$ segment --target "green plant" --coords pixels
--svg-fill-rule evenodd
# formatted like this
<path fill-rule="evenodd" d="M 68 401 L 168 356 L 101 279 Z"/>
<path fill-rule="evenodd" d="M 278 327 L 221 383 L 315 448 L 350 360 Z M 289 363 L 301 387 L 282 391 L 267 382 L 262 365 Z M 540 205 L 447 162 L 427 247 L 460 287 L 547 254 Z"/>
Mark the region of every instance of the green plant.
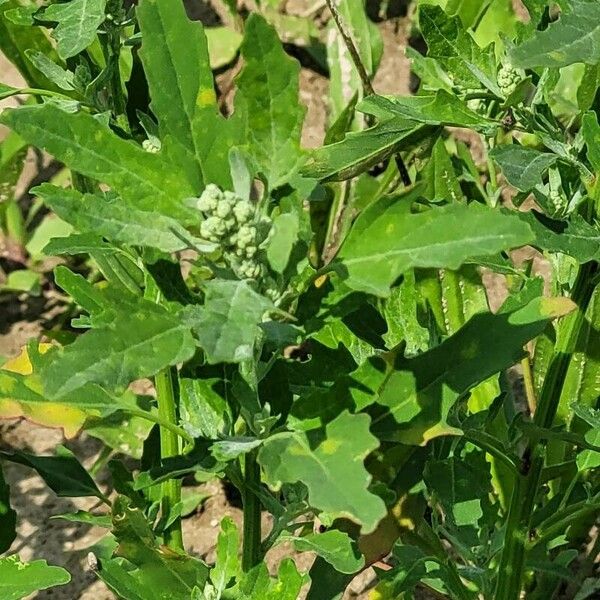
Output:
<path fill-rule="evenodd" d="M 358 3 L 341 2 L 337 19 L 356 67 L 349 80 L 331 68 L 333 118 L 325 145 L 308 153 L 299 144 L 305 109 L 298 103 L 298 64 L 286 55 L 274 28 L 258 13 L 246 18 L 233 115 L 226 119 L 218 108 L 203 26 L 189 21 L 181 4 L 170 0 L 142 0 L 134 13 L 75 0 L 45 8 L 41 19 L 54 18 L 58 51 L 80 57 L 103 27 L 109 111 L 82 97 L 29 90 L 47 101 L 3 112 L 0 120 L 30 144 L 45 149 L 73 171 L 73 188 L 44 184 L 32 191 L 75 231 L 48 244 L 49 254 L 86 254 L 102 276 L 91 282 L 62 265 L 55 272 L 56 282 L 82 310 L 71 325 L 84 331 L 60 344 L 28 346 L 26 353 L 0 370 L 0 415 L 62 425 L 68 435 L 117 413 L 152 422 L 139 467 L 131 471 L 116 458 L 109 463 L 114 494 L 107 496 L 68 450 L 49 457 L 2 451 L 2 459 L 32 466 L 58 495 L 96 497 L 109 512 L 67 516 L 108 527 L 106 542 L 94 549 L 94 570 L 118 597 L 128 599 L 298 598 L 304 586 L 310 600 L 340 598 L 356 572 L 387 558 L 389 570 L 378 570 L 374 598 L 397 598 L 420 587 L 442 597 L 510 599 L 548 597 L 566 590 L 585 598 L 594 595 L 594 552 L 580 554 L 599 512 L 600 416 L 598 412 L 598 173 L 600 169 L 598 110 L 598 5 L 592 1 L 564 0 L 560 16 L 553 3 L 525 2 L 531 18 L 527 25 L 512 18 L 513 40 L 481 31 L 482 17 L 423 3 L 417 16 L 428 54 L 409 53 L 421 87 L 414 97 L 372 95 L 369 83 L 381 58 L 379 40 Z M 242 538 L 231 520 L 223 519 L 214 566 L 186 553 L 181 527 L 181 479 L 190 474 L 219 477 L 240 490 L 244 516 Z M 265 553 L 284 541 L 318 556 L 307 575 L 286 558 L 273 576 L 264 564 Z M 143 107 L 123 85 L 122 42 L 133 38 L 133 73 L 143 71 L 152 103 Z M 528 261 L 519 265 L 508 251 L 530 245 L 550 258 L 549 295 Z M 497 311 L 489 311 L 481 270 L 504 276 L 509 293 Z M 1 551 L 10 549 L 15 523 L 7 486 L 0 480 Z M 447 128 L 464 128 L 484 149 L 483 161 L 475 162 L 467 145 Z M 154 378 L 155 398 L 137 398 L 128 385 L 141 378 Z M 519 363 L 526 397 L 516 394 L 506 373 Z M 72 28 L 73 16 L 84 16 L 92 31 Z M 273 516 L 267 532 L 260 529 L 263 510 Z M 492 42 L 481 48 L 466 27 Z M 535 199 L 536 210 L 514 210 L 528 199 Z M 60 583 L 63 574 L 54 572 L 44 584 Z"/>

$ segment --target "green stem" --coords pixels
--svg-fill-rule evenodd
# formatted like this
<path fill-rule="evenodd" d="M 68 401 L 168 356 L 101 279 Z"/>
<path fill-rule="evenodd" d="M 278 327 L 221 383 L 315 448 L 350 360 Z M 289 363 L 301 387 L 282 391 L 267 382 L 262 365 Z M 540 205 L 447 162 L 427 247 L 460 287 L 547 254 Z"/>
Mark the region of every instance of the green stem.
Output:
<path fill-rule="evenodd" d="M 170 368 L 166 368 L 155 376 L 155 382 L 159 415 L 160 419 L 173 425 L 177 424 L 177 408 L 172 373 Z M 170 479 L 162 483 L 162 497 L 161 506 L 163 515 L 167 515 L 181 500 L 181 480 Z M 160 428 L 160 441 L 161 459 L 177 456 L 180 452 L 178 435 L 170 428 L 166 428 L 163 424 Z M 165 545 L 175 550 L 184 551 L 180 518 L 176 518 L 164 532 Z"/>
<path fill-rule="evenodd" d="M 546 441 L 534 437 L 529 443 L 523 455 L 521 472 L 516 481 L 508 512 L 503 549 L 498 569 L 498 579 L 495 600 L 518 600 L 521 593 L 525 564 L 525 555 L 531 524 L 531 518 L 535 504 L 545 460 Z M 534 417 L 535 425 L 545 428 L 551 427 L 557 411 L 567 371 L 593 290 L 591 274 L 595 266 L 589 263 L 580 268 L 574 287 L 572 297 L 579 307 L 577 311 L 566 317 L 560 325 L 553 357 L 547 372 Z"/>
<path fill-rule="evenodd" d="M 125 411 L 132 416 L 139 417 L 159 425 L 160 427 L 165 429 L 189 443 L 194 444 L 194 438 L 188 434 L 185 430 L 172 422 L 164 418 L 160 414 L 158 415 L 139 409 L 126 408 Z"/>
<path fill-rule="evenodd" d="M 242 567 L 244 571 L 248 571 L 253 567 L 260 562 L 261 532 L 261 511 L 260 500 L 253 490 L 260 485 L 260 468 L 256 460 L 256 452 L 250 452 L 245 455 L 244 474 L 245 483 L 243 497 L 243 534 Z"/>

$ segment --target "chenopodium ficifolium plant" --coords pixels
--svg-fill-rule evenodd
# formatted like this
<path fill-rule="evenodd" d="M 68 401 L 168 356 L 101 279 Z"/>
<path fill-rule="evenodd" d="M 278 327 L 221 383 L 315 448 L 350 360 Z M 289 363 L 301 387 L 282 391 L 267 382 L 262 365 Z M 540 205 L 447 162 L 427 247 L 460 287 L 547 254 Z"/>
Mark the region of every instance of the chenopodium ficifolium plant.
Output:
<path fill-rule="evenodd" d="M 0 371 L 0 416 L 24 416 L 74 437 L 82 428 L 114 445 L 109 423 L 147 422 L 136 470 L 114 456 L 107 466 L 115 493 L 108 496 L 68 450 L 41 457 L 18 451 L 1 453 L 2 459 L 32 466 L 58 495 L 96 497 L 107 507 L 104 513 L 62 515 L 107 527 L 111 532 L 93 552 L 92 568 L 117 596 L 127 599 L 297 598 L 306 586 L 309 600 L 340 598 L 357 572 L 385 558 L 390 569 L 377 572 L 376 598 L 396 598 L 420 586 L 441 597 L 517 599 L 524 593 L 552 595 L 571 579 L 584 591 L 593 560 L 572 578 L 570 569 L 599 509 L 596 321 L 598 125 L 594 94 L 585 88 L 600 56 L 582 54 L 577 38 L 595 35 L 596 4 L 570 0 L 557 22 L 537 30 L 548 14 L 534 12 L 529 27 L 506 15 L 514 38 L 495 48 L 485 20 L 423 4 L 418 21 L 429 55 L 410 54 L 421 84 L 416 97 L 367 95 L 357 106 L 374 125 L 361 130 L 353 116 L 353 102 L 331 127 L 327 145 L 308 153 L 299 148 L 304 112 L 298 101 L 298 64 L 286 55 L 273 28 L 255 13 L 247 18 L 233 115 L 226 119 L 218 110 L 205 35 L 200 24 L 189 22 L 182 4 L 168 0 L 141 0 L 134 15 L 142 36 L 139 56 L 152 101 L 141 108 L 116 85 L 109 114 L 69 93 L 2 113 L 2 121 L 30 144 L 46 149 L 73 171 L 73 190 L 44 184 L 33 191 L 75 232 L 49 242 L 48 254 L 89 256 L 93 279 L 60 265 L 54 279 L 82 310 L 71 324 L 79 332 L 69 344 L 32 345 Z M 222 522 L 214 565 L 184 552 L 182 479 L 219 477 L 240 491 L 244 517 L 241 558 L 238 529 L 229 518 Z M 75 1 L 56 6 L 58 53 L 83 52 L 87 34 L 68 26 L 85 8 Z M 544 280 L 515 265 L 507 251 L 527 245 L 553 255 L 552 296 L 544 296 Z M 571 115 L 553 99 L 564 67 L 586 62 Z M 263 558 L 282 542 L 318 557 L 306 575 L 288 558 L 270 575 Z M 0 482 L 1 551 L 10 550 L 16 518 L 3 477 Z M 481 266 L 505 277 L 509 296 L 494 313 L 489 310 Z M 464 128 L 480 138 L 488 155 L 484 177 L 465 144 L 450 136 L 446 127 Z M 515 205 L 532 196 L 541 210 L 522 213 L 500 206 L 503 190 L 496 168 L 515 191 Z M 526 378 L 526 401 L 515 397 L 505 372 L 519 362 Z M 345 3 L 343 10 L 355 33 L 369 27 L 361 3 Z M 136 396 L 129 384 L 152 377 L 156 396 Z M 118 30 L 131 48 L 141 41 L 125 20 Z M 65 573 L 54 571 L 44 585 L 63 583 Z M 267 533 L 260 528 L 263 510 L 272 514 Z M 0 564 L 12 580 L 15 558 Z"/>

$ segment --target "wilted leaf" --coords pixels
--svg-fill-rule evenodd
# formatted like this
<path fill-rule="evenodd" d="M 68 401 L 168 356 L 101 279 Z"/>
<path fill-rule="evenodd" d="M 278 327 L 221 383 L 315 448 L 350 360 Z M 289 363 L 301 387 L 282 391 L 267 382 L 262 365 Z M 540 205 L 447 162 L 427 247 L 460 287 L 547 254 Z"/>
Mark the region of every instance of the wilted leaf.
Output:
<path fill-rule="evenodd" d="M 364 414 L 353 415 L 344 412 L 326 426 L 325 430 L 316 430 L 305 432 L 289 432 L 274 435 L 266 440 L 258 455 L 258 459 L 264 470 L 269 481 L 276 483 L 293 483 L 300 481 L 308 487 L 310 504 L 332 518 L 341 517 L 349 518 L 363 526 L 363 534 L 372 531 L 387 512 L 382 500 L 367 490 L 371 477 L 362 464 L 367 455 L 378 447 L 378 441 L 369 431 L 370 418 Z"/>

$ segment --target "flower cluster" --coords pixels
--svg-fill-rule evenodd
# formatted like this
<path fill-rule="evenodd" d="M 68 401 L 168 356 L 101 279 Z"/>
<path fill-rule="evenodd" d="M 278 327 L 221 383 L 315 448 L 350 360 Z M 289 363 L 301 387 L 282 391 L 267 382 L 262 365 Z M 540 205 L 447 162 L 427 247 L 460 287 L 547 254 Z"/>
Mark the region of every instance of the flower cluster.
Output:
<path fill-rule="evenodd" d="M 202 238 L 217 244 L 221 247 L 225 261 L 229 264 L 237 276 L 243 279 L 260 280 L 266 275 L 266 268 L 259 259 L 259 251 L 261 247 L 268 239 L 271 229 L 272 223 L 269 218 L 257 215 L 255 207 L 250 201 L 244 200 L 232 192 L 220 190 L 215 184 L 208 184 L 195 205 L 205 218 L 200 225 L 200 233 Z"/>
<path fill-rule="evenodd" d="M 506 97 L 510 96 L 516 89 L 518 85 L 523 79 L 523 72 L 509 64 L 503 64 L 497 73 L 497 78 L 498 85 L 503 95 Z"/>

